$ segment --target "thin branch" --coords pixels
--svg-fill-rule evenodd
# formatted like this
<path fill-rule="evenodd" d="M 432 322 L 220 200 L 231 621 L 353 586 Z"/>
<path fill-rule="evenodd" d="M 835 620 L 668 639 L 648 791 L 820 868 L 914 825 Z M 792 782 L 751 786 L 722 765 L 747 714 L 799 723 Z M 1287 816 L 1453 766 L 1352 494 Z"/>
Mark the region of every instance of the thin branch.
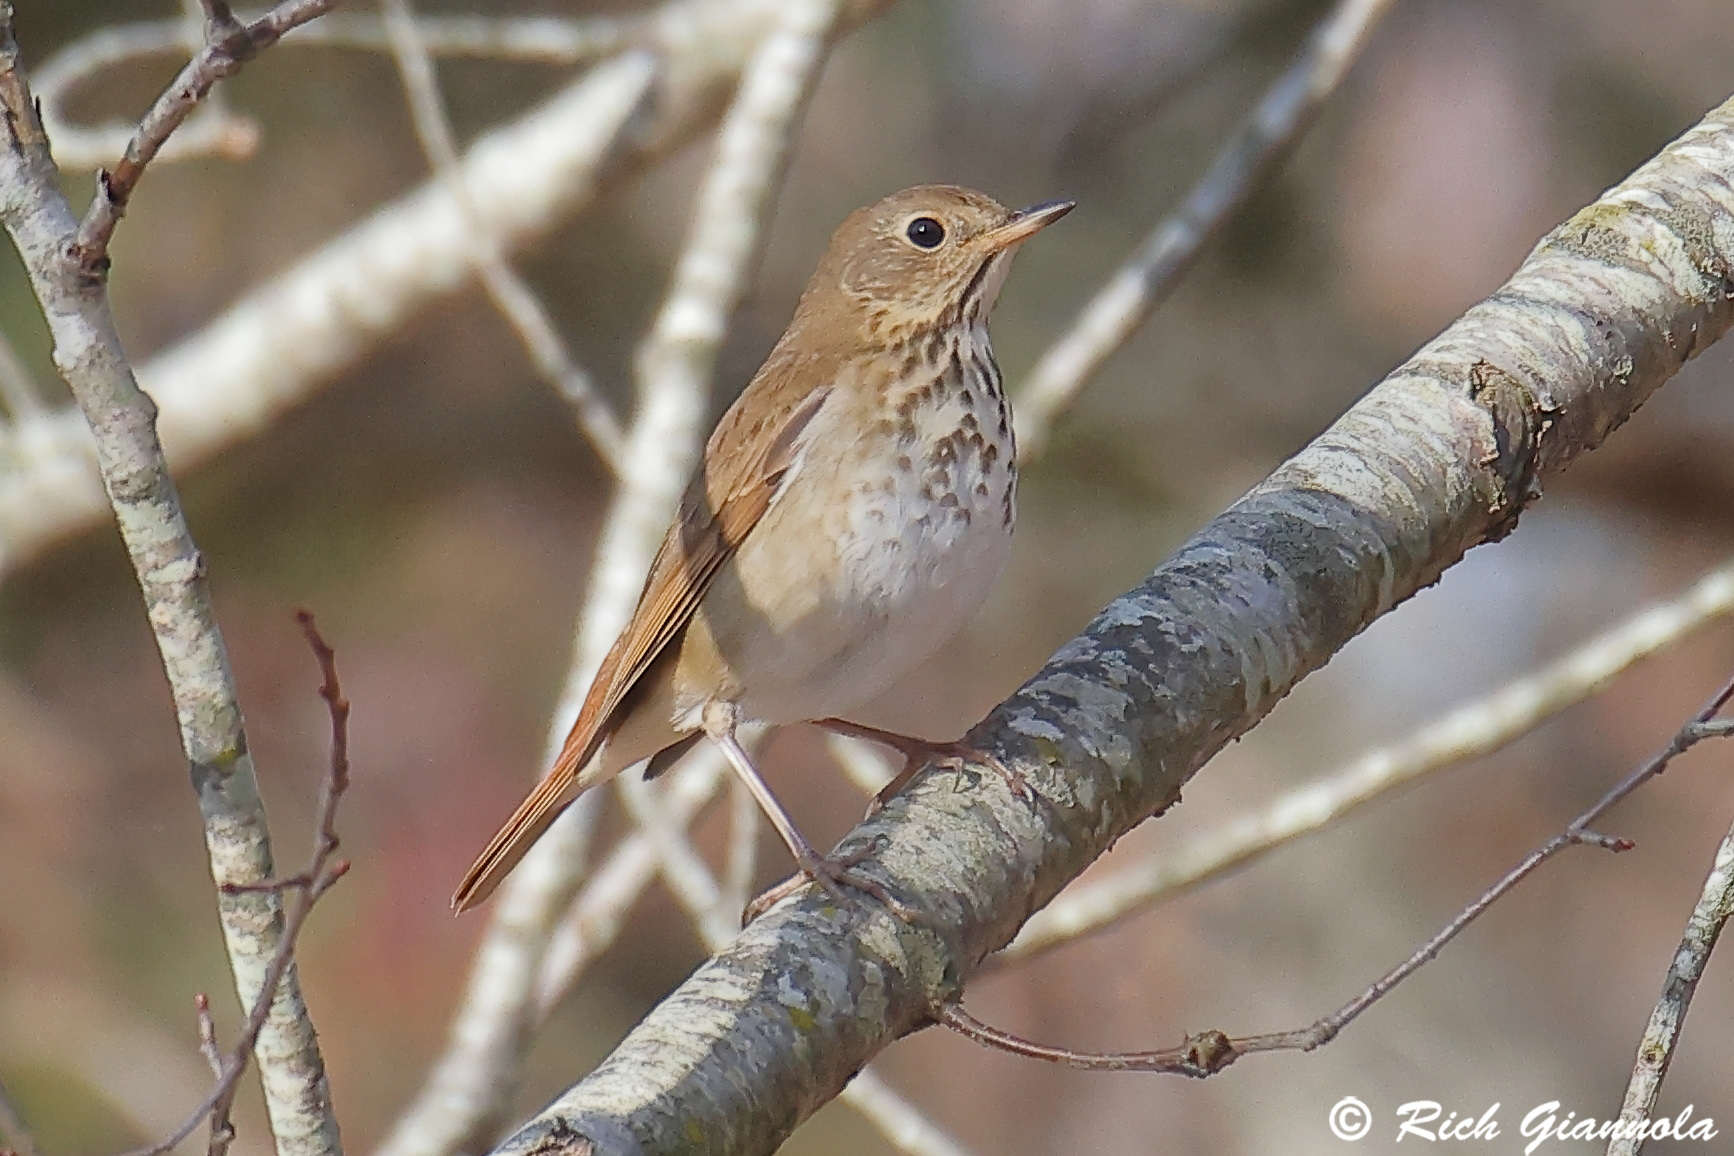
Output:
<path fill-rule="evenodd" d="M 335 7 L 341 0 L 284 0 L 251 24 L 240 25 L 222 4 L 207 21 L 207 42 L 145 114 L 116 167 L 99 174 L 97 194 L 79 227 L 72 249 L 75 263 L 85 276 L 105 276 L 109 241 L 144 170 L 172 134 L 219 81 L 237 74 L 246 63 L 277 42 L 286 31 L 311 21 Z"/>
<path fill-rule="evenodd" d="M 1017 396 L 1014 408 L 1020 460 L 1031 460 L 1044 449 L 1053 424 L 1105 362 L 1169 294 L 1206 245 L 1285 158 L 1347 74 L 1394 0 L 1344 0 L 1314 29 L 1305 47 L 1224 147 L 1176 212 L 1161 222 L 1037 363 Z"/>
<path fill-rule="evenodd" d="M 1734 695 L 1733 677 L 1657 753 L 1615 785 L 1557 835 L 1523 859 L 1410 956 L 1338 1010 L 1303 1029 L 1239 1038 L 1214 1030 L 1192 1035 L 1178 1048 L 1136 1053 L 1086 1053 L 1034 1043 L 992 1028 L 964 1014 L 960 1003 L 952 1002 L 935 1011 L 941 1023 L 986 1046 L 1071 1067 L 1101 1071 L 1139 1071 L 1203 1077 L 1217 1073 L 1247 1054 L 1276 1051 L 1312 1051 L 1334 1040 L 1344 1028 L 1437 955 L 1483 913 L 1548 860 L 1569 847 L 1587 845 L 1621 853 L 1635 846 L 1631 841 L 1603 835 L 1590 828 L 1614 806 L 1663 771 L 1676 758 L 1707 738 L 1729 736 L 1734 727 L 1712 721 Z M 1725 870 L 1711 873 L 1716 894 L 1707 901 L 1713 904 L 1729 902 L 1731 884 Z M 1699 971 L 1714 941 L 1714 932 L 1692 956 Z M 1714 926 L 1718 932 L 1728 913 L 1725 906 Z M 1683 1001 L 1675 1010 L 1684 1015 Z M 1682 997 L 1689 1002 L 1690 986 Z M 1697 971 L 1689 983 L 1695 987 Z"/>
<path fill-rule="evenodd" d="M 417 27 L 428 50 L 436 56 L 511 61 L 568 67 L 592 61 L 631 46 L 648 27 L 648 19 L 631 14 L 566 17 L 551 15 L 521 16 L 491 16 L 460 14 L 424 15 L 417 17 Z M 295 33 L 290 42 L 298 46 L 390 51 L 390 36 L 381 20 L 365 14 L 345 14 Z"/>
<path fill-rule="evenodd" d="M 460 156 L 438 87 L 431 58 L 420 33 L 408 0 L 381 0 L 385 24 L 420 144 L 437 178 L 444 182 L 466 219 L 477 276 L 498 311 L 511 327 L 543 378 L 573 407 L 580 426 L 599 455 L 617 476 L 622 470 L 623 435 L 614 412 L 576 361 L 535 292 L 509 265 L 497 238 L 489 231 L 462 178 Z"/>
<path fill-rule="evenodd" d="M 195 995 L 195 1008 L 200 1052 L 210 1067 L 213 1079 L 221 1083 L 225 1077 L 225 1059 L 220 1047 L 208 996 L 202 992 Z M 224 1156 L 237 1134 L 230 1119 L 227 1105 L 219 1104 L 213 1106 L 208 1123 L 207 1156 Z"/>
<path fill-rule="evenodd" d="M 1552 663 L 1426 725 L 1398 743 L 1365 754 L 1338 771 L 1288 791 L 1257 812 L 1228 821 L 1169 852 L 1163 852 L 1070 891 L 1030 919 L 1019 936 L 993 960 L 994 967 L 1019 961 L 1107 926 L 1162 899 L 1226 873 L 1267 852 L 1334 823 L 1360 807 L 1426 775 L 1485 756 L 1518 739 L 1558 713 L 1602 690 L 1619 672 L 1734 612 L 1734 561 L 1718 565 L 1678 597 L 1653 605 Z"/>
<path fill-rule="evenodd" d="M 838 766 L 855 786 L 870 797 L 876 797 L 892 780 L 896 772 L 891 767 L 883 748 L 862 739 L 854 739 L 828 730 L 825 735 L 827 750 Z"/>
<path fill-rule="evenodd" d="M 159 1143 L 130 1151 L 124 1156 L 165 1156 L 208 1120 L 211 1129 L 210 1156 L 221 1156 L 233 1136 L 230 1114 L 240 1081 L 275 1003 L 280 986 L 291 972 L 297 940 L 316 902 L 348 871 L 349 862 L 333 858 L 340 844 L 334 826 L 340 801 L 349 784 L 348 737 L 349 704 L 342 694 L 333 651 L 323 640 L 310 613 L 303 610 L 296 616 L 321 668 L 320 696 L 327 701 L 331 733 L 331 755 L 322 789 L 312 850 L 304 870 L 274 884 L 226 884 L 222 889 L 229 893 L 269 889 L 298 891 L 295 902 L 289 907 L 280 938 L 266 967 L 258 994 L 230 1051 L 219 1058 L 216 1085 L 180 1127 Z M 216 1044 L 207 998 L 201 994 L 196 1001 L 201 1050 L 209 1060 L 215 1055 Z"/>
<path fill-rule="evenodd" d="M 617 781 L 624 810 L 649 840 L 658 858 L 661 878 L 698 932 L 707 951 L 716 951 L 732 939 L 740 926 L 740 910 L 728 907 L 724 891 L 687 836 L 671 822 L 653 795 L 654 787 L 635 774 L 624 774 Z"/>
<path fill-rule="evenodd" d="M 137 123 L 111 122 L 96 126 L 80 126 L 67 116 L 62 107 L 69 93 L 85 80 L 129 61 L 165 56 L 191 58 L 203 45 L 202 33 L 189 44 L 185 19 L 171 19 L 103 27 L 56 52 L 33 72 L 32 80 L 57 163 L 70 170 L 80 170 L 113 164 L 122 157 L 136 130 Z M 200 105 L 158 152 L 156 164 L 208 156 L 242 159 L 255 153 L 261 132 L 252 120 Z"/>
<path fill-rule="evenodd" d="M 202 37 L 188 45 L 184 20 L 153 20 L 103 27 L 60 49 L 38 67 L 32 77 L 58 164 L 75 169 L 111 164 L 123 154 L 136 126 L 118 123 L 83 125 L 72 121 L 63 110 L 68 97 L 83 85 L 127 62 L 165 56 L 190 56 L 203 46 Z M 433 55 L 570 66 L 594 60 L 625 48 L 649 22 L 637 17 L 490 16 L 456 14 L 419 16 L 416 23 L 422 40 Z M 260 131 L 249 119 L 231 114 L 208 118 L 203 107 L 159 150 L 155 163 L 160 164 L 203 156 L 246 157 L 257 147 Z M 392 49 L 383 19 L 373 13 L 335 13 L 286 33 L 282 44 L 289 47 L 351 49 L 384 53 Z M 256 9 L 237 16 L 242 23 L 256 22 L 264 13 Z"/>
<path fill-rule="evenodd" d="M 869 1067 L 857 1074 L 840 1097 L 877 1128 L 892 1145 L 911 1156 L 971 1156 L 970 1150 L 921 1112 Z"/>
<path fill-rule="evenodd" d="M 139 388 L 119 338 L 103 279 L 87 275 L 71 253 L 79 226 L 62 191 L 35 105 L 19 67 L 10 3 L 0 0 L 0 221 L 16 245 L 51 332 L 55 361 L 95 439 L 98 468 L 135 573 L 176 708 L 182 745 L 202 814 L 224 939 L 241 1006 L 264 1009 L 259 1041 L 267 1106 L 281 1156 L 337 1156 L 340 1142 L 317 1040 L 293 970 L 282 976 L 283 942 L 293 926 L 277 893 L 230 894 L 222 885 L 269 879 L 273 871 L 268 829 L 239 708 L 235 685 L 205 574 L 157 436 L 153 401 Z"/>
<path fill-rule="evenodd" d="M 1607 1156 L 1637 1156 L 1643 1147 L 1639 1125 L 1646 1125 L 1652 1117 L 1695 990 L 1723 928 L 1734 913 L 1734 828 L 1717 847 L 1715 858 L 1664 981 L 1663 990 L 1641 1039 L 1619 1119 L 1622 1128 L 1607 1147 Z"/>

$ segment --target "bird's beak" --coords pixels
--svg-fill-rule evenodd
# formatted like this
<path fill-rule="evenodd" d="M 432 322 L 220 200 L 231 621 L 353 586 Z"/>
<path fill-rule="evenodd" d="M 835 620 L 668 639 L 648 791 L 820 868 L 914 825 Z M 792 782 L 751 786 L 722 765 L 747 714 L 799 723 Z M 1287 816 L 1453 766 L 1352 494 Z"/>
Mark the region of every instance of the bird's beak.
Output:
<path fill-rule="evenodd" d="M 979 243 L 990 252 L 998 252 L 1016 245 L 1065 215 L 1075 206 L 1075 201 L 1058 200 L 1043 203 L 1013 213 L 1005 223 L 979 236 Z"/>

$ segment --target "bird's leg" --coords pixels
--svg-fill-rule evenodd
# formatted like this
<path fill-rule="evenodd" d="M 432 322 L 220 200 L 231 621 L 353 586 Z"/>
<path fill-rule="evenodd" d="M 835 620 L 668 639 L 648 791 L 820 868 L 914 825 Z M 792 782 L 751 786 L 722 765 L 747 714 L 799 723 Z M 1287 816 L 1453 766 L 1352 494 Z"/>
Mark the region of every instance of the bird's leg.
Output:
<path fill-rule="evenodd" d="M 702 721 L 707 736 L 720 748 L 732 768 L 770 820 L 794 858 L 800 873 L 765 892 L 748 905 L 743 915 L 743 926 L 808 881 L 817 882 L 839 904 L 848 902 L 841 888 L 847 886 L 871 895 L 906 922 L 914 921 L 914 912 L 875 881 L 849 870 L 873 854 L 870 848 L 832 859 L 818 854 L 802 834 L 766 784 L 752 760 L 735 735 L 738 713 L 732 704 L 712 702 L 706 705 Z"/>
<path fill-rule="evenodd" d="M 904 767 L 877 794 L 869 805 L 867 814 L 870 818 L 907 784 L 917 771 L 930 764 L 961 772 L 974 765 L 986 766 L 1000 776 L 1015 796 L 1026 801 L 1034 800 L 1034 792 L 1023 775 L 1005 764 L 994 755 L 957 741 L 937 741 L 908 736 L 836 718 L 815 720 L 814 725 L 837 734 L 869 741 L 892 748 L 904 756 Z"/>

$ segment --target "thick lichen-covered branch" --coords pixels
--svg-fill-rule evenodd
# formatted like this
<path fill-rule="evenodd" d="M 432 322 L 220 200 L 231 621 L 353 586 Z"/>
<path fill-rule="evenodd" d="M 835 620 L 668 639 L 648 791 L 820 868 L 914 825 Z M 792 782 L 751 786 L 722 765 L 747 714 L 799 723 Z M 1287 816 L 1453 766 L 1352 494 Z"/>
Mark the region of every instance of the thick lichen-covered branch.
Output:
<path fill-rule="evenodd" d="M 930 771 L 844 841 L 844 849 L 879 844 L 868 870 L 926 917 L 912 926 L 869 904 L 842 910 L 813 888 L 777 907 L 701 968 L 628 1036 L 607 1061 L 502 1145 L 501 1153 L 768 1153 L 882 1048 L 923 1024 L 1024 921 L 1131 827 L 1174 803 L 1189 776 L 1370 622 L 1436 578 L 1470 547 L 1508 534 L 1545 477 L 1600 442 L 1657 388 L 1734 322 L 1734 101 L 1715 111 L 1632 177 L 1547 236 L 1509 282 L 1390 375 L 1319 438 L 1194 537 L 1137 588 L 1122 596 L 970 734 L 970 741 L 1023 772 L 1039 793 L 1034 805 L 1016 798 L 993 776 Z"/>
<path fill-rule="evenodd" d="M 1425 776 L 1464 765 L 1516 741 L 1561 712 L 1600 691 L 1630 666 L 1698 634 L 1708 623 L 1734 614 L 1734 559 L 1714 568 L 1680 595 L 1648 607 L 1541 668 L 1447 712 L 1397 742 L 1371 750 L 1329 774 L 1291 787 L 1249 812 L 1224 821 L 1175 849 L 1149 856 L 1110 875 L 1071 889 L 1028 921 L 1014 941 L 994 957 L 995 967 L 1031 956 L 1110 925 L 1169 896 L 1222 875 L 1267 852 L 1338 821 L 1355 810 Z"/>

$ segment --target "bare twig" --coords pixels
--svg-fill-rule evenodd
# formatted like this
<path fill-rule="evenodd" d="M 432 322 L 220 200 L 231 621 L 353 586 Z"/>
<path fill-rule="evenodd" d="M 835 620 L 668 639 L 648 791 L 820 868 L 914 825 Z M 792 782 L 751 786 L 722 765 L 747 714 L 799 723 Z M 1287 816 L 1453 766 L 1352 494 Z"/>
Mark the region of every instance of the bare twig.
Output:
<path fill-rule="evenodd" d="M 55 361 L 94 437 L 101 477 L 141 589 L 147 616 L 175 702 L 182 744 L 202 813 L 213 878 L 219 885 L 255 882 L 273 875 L 269 833 L 242 722 L 235 684 L 199 555 L 157 436 L 153 401 L 139 388 L 119 339 L 103 279 L 86 275 L 71 252 L 78 226 L 59 184 L 35 104 L 19 69 L 10 3 L 0 2 L 0 219 L 16 245 L 53 337 Z M 266 1008 L 259 1035 L 265 1097 L 281 1156 L 335 1156 L 341 1147 L 322 1058 L 294 973 L 273 968 L 289 925 L 278 893 L 236 894 L 218 889 L 219 916 L 241 1005 Z"/>
<path fill-rule="evenodd" d="M 1734 559 L 1711 570 L 1678 597 L 1652 606 L 1537 671 L 1465 705 L 1424 726 L 1401 742 L 1369 752 L 1336 772 L 1286 792 L 1255 813 L 1230 820 L 1171 851 L 1158 854 L 1067 892 L 1028 921 L 1016 939 L 992 960 L 996 967 L 1026 958 L 1109 925 L 1164 898 L 1218 876 L 1262 854 L 1329 825 L 1362 806 L 1428 774 L 1492 753 L 1564 710 L 1600 691 L 1620 672 L 1734 611 Z"/>
<path fill-rule="evenodd" d="M 137 128 L 137 123 L 112 122 L 89 127 L 74 123 L 61 108 L 69 92 L 86 79 L 128 61 L 168 55 L 189 58 L 203 47 L 202 22 L 190 44 L 186 19 L 171 19 L 106 27 L 89 34 L 51 56 L 32 75 L 33 86 L 42 104 L 42 119 L 51 138 L 54 156 L 58 164 L 73 170 L 110 165 L 122 158 Z M 214 156 L 239 159 L 252 155 L 260 140 L 260 128 L 248 118 L 215 110 L 202 102 L 158 151 L 155 163 L 167 163 L 195 157 Z"/>
<path fill-rule="evenodd" d="M 1112 353 L 1122 345 L 1193 264 L 1205 244 L 1259 188 L 1262 179 L 1281 162 L 1346 75 L 1393 0 L 1344 0 L 1314 29 L 1305 47 L 1217 156 L 1207 172 L 1174 214 L 1163 220 L 1074 321 L 1068 332 L 1042 356 L 1017 395 L 1014 408 L 1020 460 L 1030 460 L 1044 449 L 1053 423 Z"/>
<path fill-rule="evenodd" d="M 225 1060 L 219 1044 L 208 996 L 202 992 L 195 995 L 195 1009 L 200 1051 L 211 1070 L 213 1079 L 220 1083 L 225 1077 Z M 207 1156 L 224 1156 L 237 1133 L 228 1117 L 227 1105 L 219 1104 L 213 1107 L 209 1118 Z"/>
<path fill-rule="evenodd" d="M 1086 1070 L 1155 1072 L 1200 1077 L 1216 1074 L 1246 1054 L 1290 1050 L 1311 1051 L 1332 1041 L 1346 1026 L 1437 955 L 1485 911 L 1548 860 L 1571 846 L 1588 845 L 1619 853 L 1635 846 L 1631 841 L 1598 833 L 1590 828 L 1614 806 L 1667 768 L 1671 761 L 1705 739 L 1734 734 L 1734 721 L 1715 718 L 1734 695 L 1733 677 L 1654 755 L 1604 794 L 1594 805 L 1571 821 L 1564 830 L 1524 858 L 1411 955 L 1338 1010 L 1303 1029 L 1238 1038 L 1213 1030 L 1190 1036 L 1177 1048 L 1131 1053 L 1087 1053 L 1035 1043 L 992 1028 L 968 1016 L 955 1001 L 934 1011 L 940 1022 L 980 1044 Z M 1719 893 L 1711 902 L 1727 902 L 1729 881 L 1713 872 L 1712 880 Z M 1701 949 L 1705 957 L 1714 940 L 1713 934 Z"/>
<path fill-rule="evenodd" d="M 123 154 L 136 126 L 117 123 L 84 126 L 71 120 L 63 110 L 68 97 L 82 85 L 126 62 L 163 56 L 191 56 L 204 44 L 202 35 L 189 45 L 184 20 L 152 20 L 103 27 L 60 49 L 39 66 L 32 77 L 58 164 L 73 169 L 111 164 Z M 571 66 L 623 49 L 645 20 L 633 17 L 494 16 L 454 14 L 421 16 L 415 21 L 422 40 L 433 55 L 490 59 Z M 249 120 L 231 113 L 211 118 L 203 105 L 157 153 L 156 164 L 203 156 L 245 157 L 257 147 L 260 130 Z M 373 13 L 335 13 L 285 34 L 283 46 L 389 52 L 391 47 L 383 19 Z M 264 12 L 256 9 L 236 16 L 244 25 L 257 21 Z"/>
<path fill-rule="evenodd" d="M 1663 990 L 1641 1040 L 1619 1119 L 1622 1127 L 1607 1147 L 1607 1156 L 1636 1156 L 1644 1146 L 1638 1128 L 1651 1119 L 1695 990 L 1723 928 L 1734 913 L 1734 828 L 1717 847 L 1712 867 L 1665 978 Z"/>
<path fill-rule="evenodd" d="M 336 812 L 349 782 L 348 741 L 349 704 L 342 694 L 332 649 L 323 640 L 310 613 L 302 610 L 296 617 L 321 668 L 320 696 L 327 701 L 331 732 L 331 755 L 322 788 L 313 847 L 303 871 L 270 884 L 226 884 L 222 889 L 230 893 L 260 889 L 297 890 L 296 900 L 287 911 L 282 934 L 266 967 L 259 992 L 233 1045 L 218 1061 L 216 1086 L 175 1132 L 157 1144 L 133 1150 L 124 1156 L 165 1156 L 207 1119 L 211 1129 L 210 1156 L 221 1156 L 233 1136 L 230 1114 L 241 1077 L 273 1007 L 279 986 L 292 969 L 297 939 L 316 902 L 348 871 L 349 862 L 333 858 L 339 845 L 335 827 Z M 217 1050 L 207 999 L 201 994 L 196 1001 L 201 1049 L 209 1060 Z"/>
<path fill-rule="evenodd" d="M 207 43 L 145 114 L 117 165 L 99 174 L 97 194 L 79 227 L 71 252 L 82 274 L 98 278 L 106 273 L 108 244 L 145 166 L 218 81 L 237 74 L 244 64 L 277 42 L 286 31 L 312 20 L 335 7 L 341 0 L 285 0 L 245 27 L 236 22 L 225 4 L 207 9 Z"/>
<path fill-rule="evenodd" d="M 326 702 L 331 721 L 332 740 L 329 772 L 322 788 L 312 849 L 308 866 L 296 874 L 266 881 L 226 883 L 221 889 L 229 893 L 252 891 L 298 889 L 308 891 L 321 888 L 321 878 L 327 864 L 340 846 L 334 822 L 342 796 L 349 786 L 348 723 L 351 707 L 342 693 L 335 664 L 335 654 L 319 633 L 313 614 L 306 610 L 299 610 L 296 619 L 320 666 L 322 677 L 319 694 Z"/>
<path fill-rule="evenodd" d="M 533 289 L 511 268 L 496 237 L 489 232 L 462 178 L 459 152 L 443 104 L 429 51 L 422 39 L 408 0 L 381 0 L 386 27 L 421 147 L 438 179 L 446 184 L 467 221 L 477 275 L 494 306 L 515 332 L 539 372 L 574 409 L 581 428 L 613 472 L 620 474 L 623 437 L 616 415 L 575 359 Z"/>

